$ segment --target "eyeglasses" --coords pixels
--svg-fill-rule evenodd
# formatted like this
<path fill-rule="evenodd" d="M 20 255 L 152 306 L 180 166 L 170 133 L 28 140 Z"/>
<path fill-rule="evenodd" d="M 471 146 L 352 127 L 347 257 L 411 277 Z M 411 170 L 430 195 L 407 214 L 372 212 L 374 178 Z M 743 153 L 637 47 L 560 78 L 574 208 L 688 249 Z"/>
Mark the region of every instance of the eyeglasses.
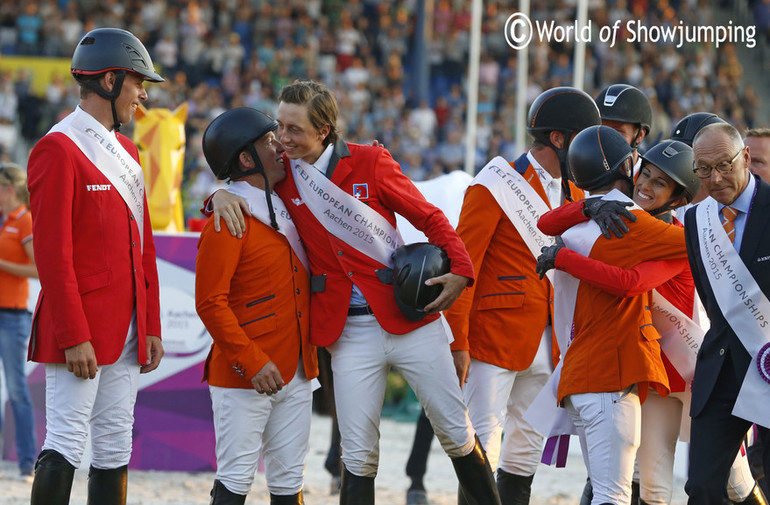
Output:
<path fill-rule="evenodd" d="M 745 148 L 745 146 L 743 146 L 730 161 L 723 161 L 713 166 L 694 166 L 693 170 L 697 177 L 703 179 L 709 179 L 713 170 L 717 170 L 722 175 L 726 175 L 732 172 L 734 167 L 734 163 Z"/>

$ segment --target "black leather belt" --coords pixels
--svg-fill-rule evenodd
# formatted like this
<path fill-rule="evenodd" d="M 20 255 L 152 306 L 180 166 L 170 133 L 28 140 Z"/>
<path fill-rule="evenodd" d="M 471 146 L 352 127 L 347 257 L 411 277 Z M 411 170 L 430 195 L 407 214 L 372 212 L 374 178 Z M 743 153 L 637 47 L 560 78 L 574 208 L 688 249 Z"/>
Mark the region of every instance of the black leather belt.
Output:
<path fill-rule="evenodd" d="M 372 315 L 374 314 L 369 304 L 364 306 L 351 306 L 348 311 L 348 316 L 355 316 Z"/>

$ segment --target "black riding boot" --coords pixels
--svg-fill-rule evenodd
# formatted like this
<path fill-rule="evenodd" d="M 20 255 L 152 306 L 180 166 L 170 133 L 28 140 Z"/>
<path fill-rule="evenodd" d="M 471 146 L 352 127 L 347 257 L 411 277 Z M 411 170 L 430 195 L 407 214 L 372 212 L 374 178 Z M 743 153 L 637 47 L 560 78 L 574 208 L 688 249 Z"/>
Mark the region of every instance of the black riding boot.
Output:
<path fill-rule="evenodd" d="M 128 466 L 126 465 L 113 469 L 98 469 L 91 466 L 89 470 L 88 481 L 88 494 L 87 505 L 125 505 L 127 493 L 127 472 Z"/>
<path fill-rule="evenodd" d="M 363 477 L 354 475 L 343 466 L 340 494 L 340 505 L 374 505 L 375 501 L 374 484 L 375 477 Z"/>
<path fill-rule="evenodd" d="M 300 492 L 292 495 L 278 495 L 270 494 L 270 505 L 304 505 L 303 494 L 301 490 Z"/>
<path fill-rule="evenodd" d="M 68 505 L 74 476 L 75 468 L 59 452 L 52 450 L 44 450 L 40 454 L 35 465 L 35 474 L 31 492 L 31 505 Z"/>
<path fill-rule="evenodd" d="M 530 501 L 531 490 L 531 486 L 534 476 L 522 476 L 508 473 L 498 468 L 496 477 L 497 487 L 502 505 L 528 505 Z"/>
<path fill-rule="evenodd" d="M 469 505 L 469 503 L 464 494 L 463 491 L 462 485 L 461 485 L 459 486 L 458 487 L 458 492 L 457 505 Z"/>
<path fill-rule="evenodd" d="M 590 505 L 593 497 L 593 490 L 590 478 L 587 478 L 584 486 L 582 495 L 580 501 L 580 505 Z"/>
<path fill-rule="evenodd" d="M 759 485 L 755 484 L 755 485 L 748 497 L 738 505 L 768 505 L 768 502 L 766 498 Z"/>
<path fill-rule="evenodd" d="M 246 499 L 246 495 L 242 495 L 236 494 L 228 490 L 219 480 L 215 479 L 213 487 L 210 494 L 211 498 L 210 505 L 244 505 Z"/>
<path fill-rule="evenodd" d="M 451 458 L 460 486 L 460 493 L 468 505 L 500 505 L 500 499 L 494 477 L 484 451 L 476 436 L 475 446 L 469 454 L 461 457 Z"/>
<path fill-rule="evenodd" d="M 640 495 L 640 483 L 637 481 L 632 481 L 631 494 L 631 505 L 637 505 L 641 502 Z"/>

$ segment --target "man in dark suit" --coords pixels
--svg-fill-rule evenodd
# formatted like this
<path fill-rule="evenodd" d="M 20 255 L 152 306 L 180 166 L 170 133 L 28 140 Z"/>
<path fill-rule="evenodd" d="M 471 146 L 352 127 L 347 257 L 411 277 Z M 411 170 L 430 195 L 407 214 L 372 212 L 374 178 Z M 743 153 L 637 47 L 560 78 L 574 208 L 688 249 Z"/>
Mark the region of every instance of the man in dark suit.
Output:
<path fill-rule="evenodd" d="M 714 124 L 703 128 L 694 139 L 694 169 L 711 196 L 687 213 L 685 219 L 686 240 L 690 262 L 697 289 L 712 323 L 699 352 L 693 383 L 691 413 L 692 418 L 689 477 L 685 488 L 691 504 L 728 504 L 725 489 L 729 471 L 746 432 L 754 421 L 765 438 L 770 426 L 770 331 L 767 296 L 770 292 L 770 205 L 770 185 L 749 173 L 750 156 L 737 130 L 729 124 Z M 749 499 L 753 503 L 767 503 L 756 485 Z M 763 457 L 765 467 L 770 469 L 770 447 L 765 446 Z"/>

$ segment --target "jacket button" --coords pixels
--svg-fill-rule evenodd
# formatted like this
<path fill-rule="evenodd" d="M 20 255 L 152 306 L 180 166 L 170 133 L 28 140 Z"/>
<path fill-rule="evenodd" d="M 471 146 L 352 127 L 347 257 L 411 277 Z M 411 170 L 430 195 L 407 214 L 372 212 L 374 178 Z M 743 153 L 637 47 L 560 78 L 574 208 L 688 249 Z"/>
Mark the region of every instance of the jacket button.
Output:
<path fill-rule="evenodd" d="M 725 349 L 723 348 L 721 348 L 719 352 L 720 356 L 721 356 L 725 354 Z"/>
<path fill-rule="evenodd" d="M 132 241 L 132 247 L 135 247 L 135 241 Z"/>
<path fill-rule="evenodd" d="M 134 220 L 134 218 L 133 214 L 130 214 L 130 220 Z"/>
<path fill-rule="evenodd" d="M 349 271 L 348 274 L 349 277 L 352 277 L 353 276 L 353 272 L 351 271 Z"/>
<path fill-rule="evenodd" d="M 298 287 L 296 290 L 296 294 L 300 294 L 300 290 Z"/>
<path fill-rule="evenodd" d="M 343 251 L 339 251 L 337 252 L 338 256 L 342 256 L 343 255 Z"/>
<path fill-rule="evenodd" d="M 302 316 L 301 312 L 298 312 L 297 315 L 298 318 L 301 318 L 301 314 Z"/>
<path fill-rule="evenodd" d="M 293 268 L 294 272 L 298 272 L 298 269 L 295 265 Z"/>

